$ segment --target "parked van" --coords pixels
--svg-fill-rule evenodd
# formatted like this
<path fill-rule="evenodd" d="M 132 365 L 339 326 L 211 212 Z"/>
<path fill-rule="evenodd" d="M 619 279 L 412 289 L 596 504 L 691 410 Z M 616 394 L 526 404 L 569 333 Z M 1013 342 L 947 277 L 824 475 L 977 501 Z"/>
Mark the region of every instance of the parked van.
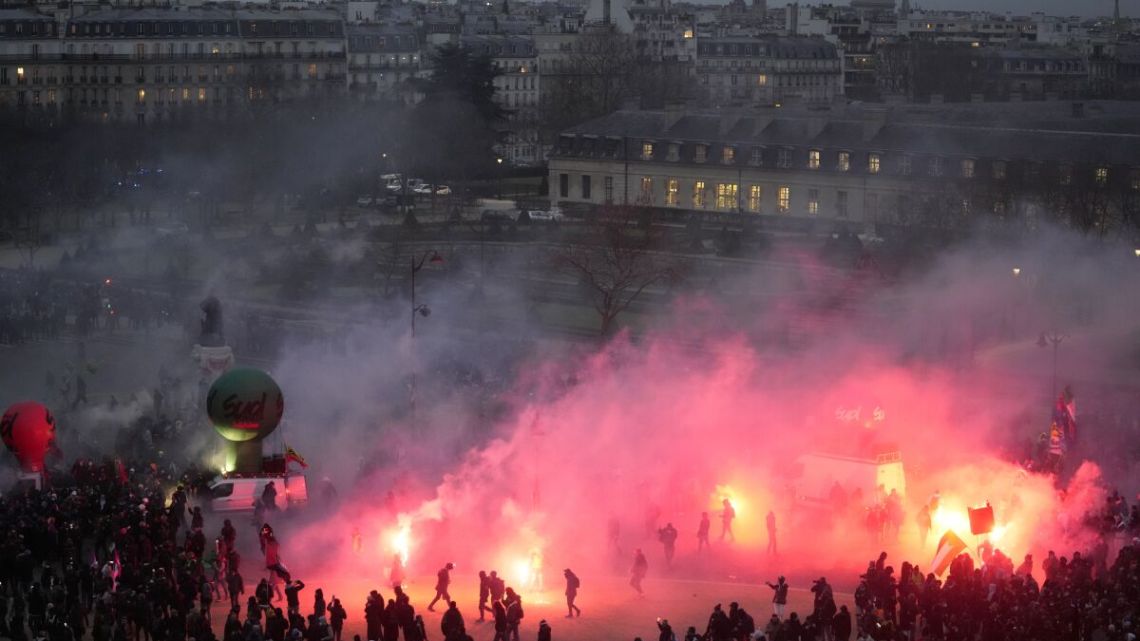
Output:
<path fill-rule="evenodd" d="M 253 512 L 255 502 L 260 499 L 268 482 L 273 482 L 276 490 L 276 505 L 278 510 L 285 511 L 299 508 L 307 504 L 308 500 L 306 477 L 302 474 L 290 474 L 278 476 L 243 477 L 220 477 L 211 483 L 207 500 L 208 508 L 215 512 Z"/>

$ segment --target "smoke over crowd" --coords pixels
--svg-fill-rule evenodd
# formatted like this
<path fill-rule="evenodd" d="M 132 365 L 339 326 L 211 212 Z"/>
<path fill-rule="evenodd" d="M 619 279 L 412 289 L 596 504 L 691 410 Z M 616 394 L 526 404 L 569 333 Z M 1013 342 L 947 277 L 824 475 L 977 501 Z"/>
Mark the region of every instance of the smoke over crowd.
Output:
<path fill-rule="evenodd" d="M 921 276 L 894 283 L 841 283 L 860 292 L 860 299 L 839 313 L 809 310 L 814 289 L 834 291 L 835 282 L 799 283 L 804 304 L 794 311 L 752 305 L 749 296 L 765 278 L 761 267 L 719 287 L 721 294 L 687 291 L 644 333 L 620 335 L 598 349 L 535 347 L 515 366 L 501 397 L 510 409 L 478 443 L 464 430 L 476 409 L 457 393 L 421 411 L 413 433 L 406 417 L 380 421 L 387 405 L 407 402 L 369 393 L 388 378 L 402 379 L 413 365 L 443 357 L 480 364 L 486 346 L 458 337 L 409 343 L 407 336 L 384 336 L 348 357 L 321 358 L 300 349 L 287 354 L 275 371 L 284 384 L 294 422 L 291 441 L 342 488 L 342 503 L 331 521 L 363 532 L 365 567 L 380 576 L 395 554 L 406 555 L 411 571 L 429 573 L 446 560 L 460 560 L 465 572 L 488 566 L 523 578 L 537 553 L 551 572 L 566 565 L 592 572 L 625 571 L 633 548 L 658 549 L 657 530 L 670 522 L 681 532 L 681 567 L 705 511 L 718 538 L 723 499 L 735 509 L 733 557 L 723 567 L 762 567 L 767 543 L 766 516 L 775 516 L 782 571 L 809 573 L 817 568 L 855 569 L 882 547 L 923 564 L 932 556 L 937 539 L 948 529 L 975 544 L 984 538 L 1016 561 L 1027 553 L 1043 559 L 1047 550 L 1087 549 L 1110 487 L 1134 488 L 1135 474 L 1106 453 L 1136 431 L 1134 399 L 1120 392 L 1134 384 L 1136 296 L 1130 250 L 1056 234 L 1019 246 L 988 244 L 966 245 L 932 262 Z M 805 485 L 832 484 L 827 472 L 802 461 L 810 453 L 873 461 L 892 452 L 900 455 L 907 474 L 898 513 L 877 522 L 867 516 L 877 497 L 832 496 L 822 504 L 805 505 Z M 1057 478 L 1027 469 L 1035 442 L 1050 427 L 1051 354 L 1035 345 L 1038 332 L 1059 328 L 1072 337 L 1059 354 L 1058 381 L 1079 399 L 1081 436 Z M 350 551 L 345 534 L 322 522 L 289 539 L 294 563 L 342 573 L 359 572 L 361 558 Z M 987 537 L 970 537 L 966 507 L 993 506 L 997 525 Z M 796 345 L 758 340 L 768 328 L 810 325 Z M 942 499 L 925 540 L 915 516 L 934 494 Z M 440 286 L 431 294 L 443 310 L 460 311 L 463 294 Z M 799 255 L 784 259 L 811 275 L 818 267 Z"/>

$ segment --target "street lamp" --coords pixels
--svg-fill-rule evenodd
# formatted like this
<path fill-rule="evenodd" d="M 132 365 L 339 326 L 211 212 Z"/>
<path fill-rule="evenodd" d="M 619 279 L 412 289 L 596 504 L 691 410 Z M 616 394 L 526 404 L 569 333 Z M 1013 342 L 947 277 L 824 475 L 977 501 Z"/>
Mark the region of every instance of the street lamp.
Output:
<path fill-rule="evenodd" d="M 497 166 L 496 176 L 497 178 L 497 186 L 498 198 L 502 199 L 502 165 L 504 160 L 501 156 L 496 158 Z"/>
<path fill-rule="evenodd" d="M 1069 336 L 1054 330 L 1050 332 L 1041 332 L 1037 342 L 1038 348 L 1046 348 L 1051 345 L 1053 349 L 1052 388 L 1052 392 L 1051 399 L 1056 396 L 1058 348 L 1061 344 Z"/>
<path fill-rule="evenodd" d="M 430 250 L 418 256 L 413 255 L 410 260 L 411 296 L 411 311 L 410 322 L 412 346 L 412 365 L 410 399 L 410 407 L 412 427 L 414 432 L 416 428 L 416 397 L 417 367 L 415 346 L 416 328 L 416 319 L 418 315 L 426 319 L 431 313 L 430 307 L 425 303 L 416 304 L 415 276 L 417 272 L 424 267 L 425 263 L 437 265 L 444 262 L 442 257 L 436 250 Z"/>

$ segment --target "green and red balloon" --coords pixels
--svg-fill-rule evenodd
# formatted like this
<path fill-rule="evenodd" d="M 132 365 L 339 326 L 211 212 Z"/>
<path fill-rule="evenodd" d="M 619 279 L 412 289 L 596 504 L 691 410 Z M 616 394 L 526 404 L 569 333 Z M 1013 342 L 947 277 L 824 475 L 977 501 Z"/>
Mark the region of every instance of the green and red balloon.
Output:
<path fill-rule="evenodd" d="M 207 414 L 216 431 L 225 439 L 232 442 L 244 442 L 260 440 L 272 433 L 279 424 L 284 412 L 284 399 L 278 384 L 264 371 L 251 368 L 236 368 L 223 373 L 211 386 L 207 399 Z"/>

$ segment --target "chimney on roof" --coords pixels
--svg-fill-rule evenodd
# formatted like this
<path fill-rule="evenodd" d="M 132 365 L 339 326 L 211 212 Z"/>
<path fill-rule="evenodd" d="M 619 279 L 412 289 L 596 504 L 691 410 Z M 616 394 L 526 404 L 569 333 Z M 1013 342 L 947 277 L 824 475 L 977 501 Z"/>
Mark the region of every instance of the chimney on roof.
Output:
<path fill-rule="evenodd" d="M 685 102 L 681 101 L 672 101 L 666 103 L 664 111 L 664 117 L 663 128 L 667 130 L 671 129 L 685 114 L 687 110 L 687 106 Z"/>
<path fill-rule="evenodd" d="M 868 109 L 863 124 L 863 139 L 865 142 L 874 139 L 884 127 L 888 119 L 890 111 L 888 108 Z"/>

